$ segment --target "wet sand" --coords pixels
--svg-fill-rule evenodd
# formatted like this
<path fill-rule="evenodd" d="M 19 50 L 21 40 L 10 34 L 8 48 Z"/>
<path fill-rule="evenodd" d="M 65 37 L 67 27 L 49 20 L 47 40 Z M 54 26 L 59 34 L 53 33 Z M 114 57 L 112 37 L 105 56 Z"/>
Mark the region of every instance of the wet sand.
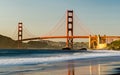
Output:
<path fill-rule="evenodd" d="M 118 68 L 119 67 L 120 67 L 120 66 L 119 66 L 120 62 L 109 62 L 111 63 L 101 64 L 91 65 L 78 67 L 74 67 L 74 75 L 118 75 L 114 72 L 114 69 Z M 16 75 L 73 75 L 72 73 L 70 74 L 68 73 L 69 69 L 67 68 L 63 69 L 60 69 L 56 70 L 58 69 L 54 70 L 49 70 L 37 72 L 25 72 L 27 73 L 23 72 L 25 73 L 13 74 Z M 118 66 L 116 66 L 117 64 Z"/>
<path fill-rule="evenodd" d="M 43 64 L 42 66 L 38 64 L 39 65 L 23 66 L 25 65 L 21 66 L 11 67 L 7 67 L 1 68 L 0 66 L 0 71 L 5 70 L 5 71 L 9 73 L 1 73 L 0 74 L 1 75 L 120 75 L 120 61 L 118 60 L 120 57 L 108 57 L 104 58 L 100 58 L 92 59 L 88 59 L 77 61 L 79 60 L 75 61 L 63 62 L 46 65 L 44 66 Z M 11 72 L 8 71 L 10 71 L 11 69 Z M 47 68 L 44 68 L 45 67 Z M 13 71 L 15 72 L 12 72 Z"/>

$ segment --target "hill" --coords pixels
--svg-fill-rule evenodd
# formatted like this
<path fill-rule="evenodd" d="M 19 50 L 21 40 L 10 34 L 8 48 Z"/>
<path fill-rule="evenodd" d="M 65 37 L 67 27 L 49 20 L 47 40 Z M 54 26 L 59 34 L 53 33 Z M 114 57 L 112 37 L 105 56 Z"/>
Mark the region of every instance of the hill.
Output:
<path fill-rule="evenodd" d="M 26 43 L 22 43 L 22 48 L 31 48 L 44 49 L 60 49 L 64 48 L 66 43 L 64 42 L 57 42 L 46 40 L 40 40 L 38 41 L 30 41 Z M 11 48 L 9 49 L 13 48 L 13 49 L 18 47 L 18 42 L 14 40 L 9 37 L 1 35 L 0 36 L 0 48 L 4 49 L 8 48 L 6 49 Z M 88 43 L 80 42 L 82 43 L 78 42 L 75 42 L 74 44 L 74 48 L 77 49 L 79 49 L 83 47 L 88 48 Z"/>
<path fill-rule="evenodd" d="M 120 40 L 117 40 L 112 42 L 108 45 L 108 49 L 116 50 L 120 50 Z"/>
<path fill-rule="evenodd" d="M 17 48 L 17 42 L 12 39 L 11 38 L 6 36 L 0 35 L 0 48 Z"/>
<path fill-rule="evenodd" d="M 27 48 L 40 48 L 45 49 L 43 48 L 56 49 L 61 49 L 65 47 L 66 43 L 64 42 L 57 42 L 46 40 L 42 40 L 38 41 L 29 41 L 27 44 Z M 84 48 L 88 48 L 88 43 L 86 42 L 87 43 L 83 42 L 75 42 L 74 44 L 74 48 L 77 49 Z"/>

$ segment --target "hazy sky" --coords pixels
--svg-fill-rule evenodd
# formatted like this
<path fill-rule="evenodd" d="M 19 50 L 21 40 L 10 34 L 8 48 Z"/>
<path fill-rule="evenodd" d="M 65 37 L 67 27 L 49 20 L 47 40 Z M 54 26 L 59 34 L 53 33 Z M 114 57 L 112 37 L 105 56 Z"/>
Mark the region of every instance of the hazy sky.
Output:
<path fill-rule="evenodd" d="M 84 25 L 88 28 L 95 34 L 99 34 L 104 35 L 104 34 L 109 35 L 120 35 L 120 0 L 0 0 L 0 34 L 12 37 L 16 36 L 14 35 L 17 30 L 17 25 L 19 21 L 22 21 L 29 31 L 36 35 L 40 35 L 47 32 L 55 26 L 56 24 L 65 13 L 67 9 L 73 9 Z"/>

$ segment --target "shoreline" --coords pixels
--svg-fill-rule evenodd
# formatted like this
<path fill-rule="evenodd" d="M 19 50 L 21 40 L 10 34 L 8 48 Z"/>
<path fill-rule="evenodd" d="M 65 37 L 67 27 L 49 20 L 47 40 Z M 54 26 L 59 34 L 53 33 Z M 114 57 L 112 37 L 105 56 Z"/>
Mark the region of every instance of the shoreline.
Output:
<path fill-rule="evenodd" d="M 79 67 L 81 66 L 75 67 L 74 68 L 74 75 L 107 75 L 105 74 L 109 75 L 107 74 L 111 75 L 114 74 L 113 68 L 114 70 L 116 67 L 117 66 L 113 66 L 111 65 L 120 64 L 120 62 L 109 62 L 111 63 L 101 64 L 97 64 L 84 66 Z M 24 72 L 13 74 L 14 75 L 68 75 L 69 71 L 69 68 L 67 67 L 63 69 L 59 69 L 51 70 L 52 69 L 44 71 L 30 72 Z"/>
<path fill-rule="evenodd" d="M 68 75 L 68 69 L 69 71 L 68 65 L 71 64 L 69 65 L 73 65 L 75 66 L 71 68 L 74 68 L 74 71 L 75 75 L 100 75 L 107 74 L 107 72 L 110 72 L 111 74 L 115 72 L 111 69 L 114 69 L 118 66 L 115 66 L 120 64 L 120 61 L 118 61 L 112 59 L 117 57 L 112 57 L 110 61 L 108 61 L 106 59 L 102 58 L 101 60 L 97 58 L 97 60 L 95 59 L 90 61 L 90 60 L 85 61 L 87 60 L 74 61 L 73 63 L 73 61 L 70 63 L 71 62 L 67 63 L 69 62 L 65 63 L 63 62 L 54 64 L 53 67 L 49 67 L 51 66 L 49 64 L 47 69 L 43 69 L 39 70 L 39 69 L 34 70 L 35 66 L 32 65 L 30 66 L 25 65 L 28 67 L 25 69 L 25 66 L 21 67 L 21 66 L 12 67 L 10 68 L 9 66 L 9 70 L 7 67 L 3 69 L 7 69 L 6 68 L 10 71 L 11 69 L 14 70 L 14 69 L 17 71 L 13 72 L 10 72 L 6 75 Z M 41 68 L 39 65 L 36 65 L 36 67 Z M 101 62 L 105 60 L 106 60 L 107 62 Z M 28 69 L 27 68 L 32 70 L 30 71 L 31 70 L 27 70 Z M 2 69 L 4 68 L 0 68 L 0 70 Z M 60 68 L 57 67 L 60 66 Z M 21 71 L 18 71 L 19 70 Z M 1 75 L 1 72 L 0 74 Z"/>
<path fill-rule="evenodd" d="M 2 53 L 2 57 L 4 53 L 5 55 L 7 59 L 1 59 L 1 65 L 5 65 L 0 68 L 0 75 L 2 74 L 7 75 L 68 75 L 69 68 L 70 69 L 74 69 L 75 75 L 80 75 L 78 74 L 85 75 L 89 75 L 94 73 L 94 75 L 99 75 L 99 73 L 103 73 L 111 70 L 108 69 L 113 68 L 111 65 L 111 64 L 116 63 L 120 63 L 120 57 L 119 52 L 110 51 L 93 51 L 79 52 L 75 53 L 70 51 L 67 51 L 70 53 L 66 54 L 59 54 L 61 53 L 59 52 L 64 53 L 64 51 L 53 51 L 56 53 L 53 53 L 54 52 L 48 50 L 47 52 L 43 50 L 44 51 L 35 51 L 35 59 L 33 58 L 34 54 L 33 51 L 15 51 L 13 50 L 13 52 L 10 51 L 11 53 L 9 54 L 9 50 L 8 52 L 8 56 L 6 56 L 7 52 L 7 50 L 4 52 L 4 50 L 0 52 Z M 51 55 L 49 56 L 46 55 L 50 54 L 52 53 L 53 55 L 51 58 Z M 42 59 L 42 53 L 44 56 L 44 52 L 46 54 Z M 16 56 L 18 56 L 15 59 L 13 58 Z M 17 54 L 15 56 L 14 53 L 14 52 Z M 27 52 L 29 54 L 26 56 Z M 56 55 L 54 57 L 54 54 L 58 54 Z M 7 66 L 7 65 L 11 65 L 12 66 Z M 11 54 L 13 54 L 13 56 L 11 56 Z M 18 55 L 19 53 L 20 55 L 19 57 Z M 10 60 L 10 56 L 12 57 Z M 32 52 L 33 56 L 31 54 Z M 25 55 L 24 57 L 22 56 Z M 11 62 L 6 62 L 9 61 Z M 41 53 L 38 53 L 39 52 Z M 46 56 L 48 57 L 45 57 Z M 102 68 L 99 68 L 100 67 Z M 107 69 L 104 69 L 105 68 Z"/>

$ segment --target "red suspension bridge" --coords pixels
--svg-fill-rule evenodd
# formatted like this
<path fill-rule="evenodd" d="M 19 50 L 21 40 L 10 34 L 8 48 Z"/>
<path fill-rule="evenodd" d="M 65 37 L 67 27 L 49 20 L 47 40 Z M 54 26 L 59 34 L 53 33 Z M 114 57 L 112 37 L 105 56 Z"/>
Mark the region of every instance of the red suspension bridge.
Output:
<path fill-rule="evenodd" d="M 60 22 L 53 30 L 48 33 L 48 34 L 52 34 L 53 35 L 46 36 L 40 36 L 36 37 L 26 38 L 23 39 L 23 23 L 21 22 L 18 23 L 18 47 L 20 48 L 23 40 L 24 41 L 32 40 L 43 39 L 66 39 L 66 46 L 64 47 L 69 48 L 73 48 L 73 45 L 74 39 L 79 39 L 83 38 L 84 39 L 88 39 L 89 41 L 89 48 L 96 49 L 98 49 L 106 47 L 106 46 L 108 39 L 119 39 L 120 37 L 120 36 L 109 36 L 103 35 L 105 36 L 96 35 L 92 35 L 92 33 L 89 33 L 91 32 L 87 30 L 89 29 L 85 29 L 82 25 L 81 27 L 81 23 L 77 17 L 74 13 L 73 10 L 67 10 L 66 14 L 67 15 L 63 17 Z M 55 31 L 57 35 L 54 35 L 55 33 Z M 56 32 L 61 32 L 60 34 Z M 85 35 L 82 34 L 86 33 L 85 34 Z"/>

